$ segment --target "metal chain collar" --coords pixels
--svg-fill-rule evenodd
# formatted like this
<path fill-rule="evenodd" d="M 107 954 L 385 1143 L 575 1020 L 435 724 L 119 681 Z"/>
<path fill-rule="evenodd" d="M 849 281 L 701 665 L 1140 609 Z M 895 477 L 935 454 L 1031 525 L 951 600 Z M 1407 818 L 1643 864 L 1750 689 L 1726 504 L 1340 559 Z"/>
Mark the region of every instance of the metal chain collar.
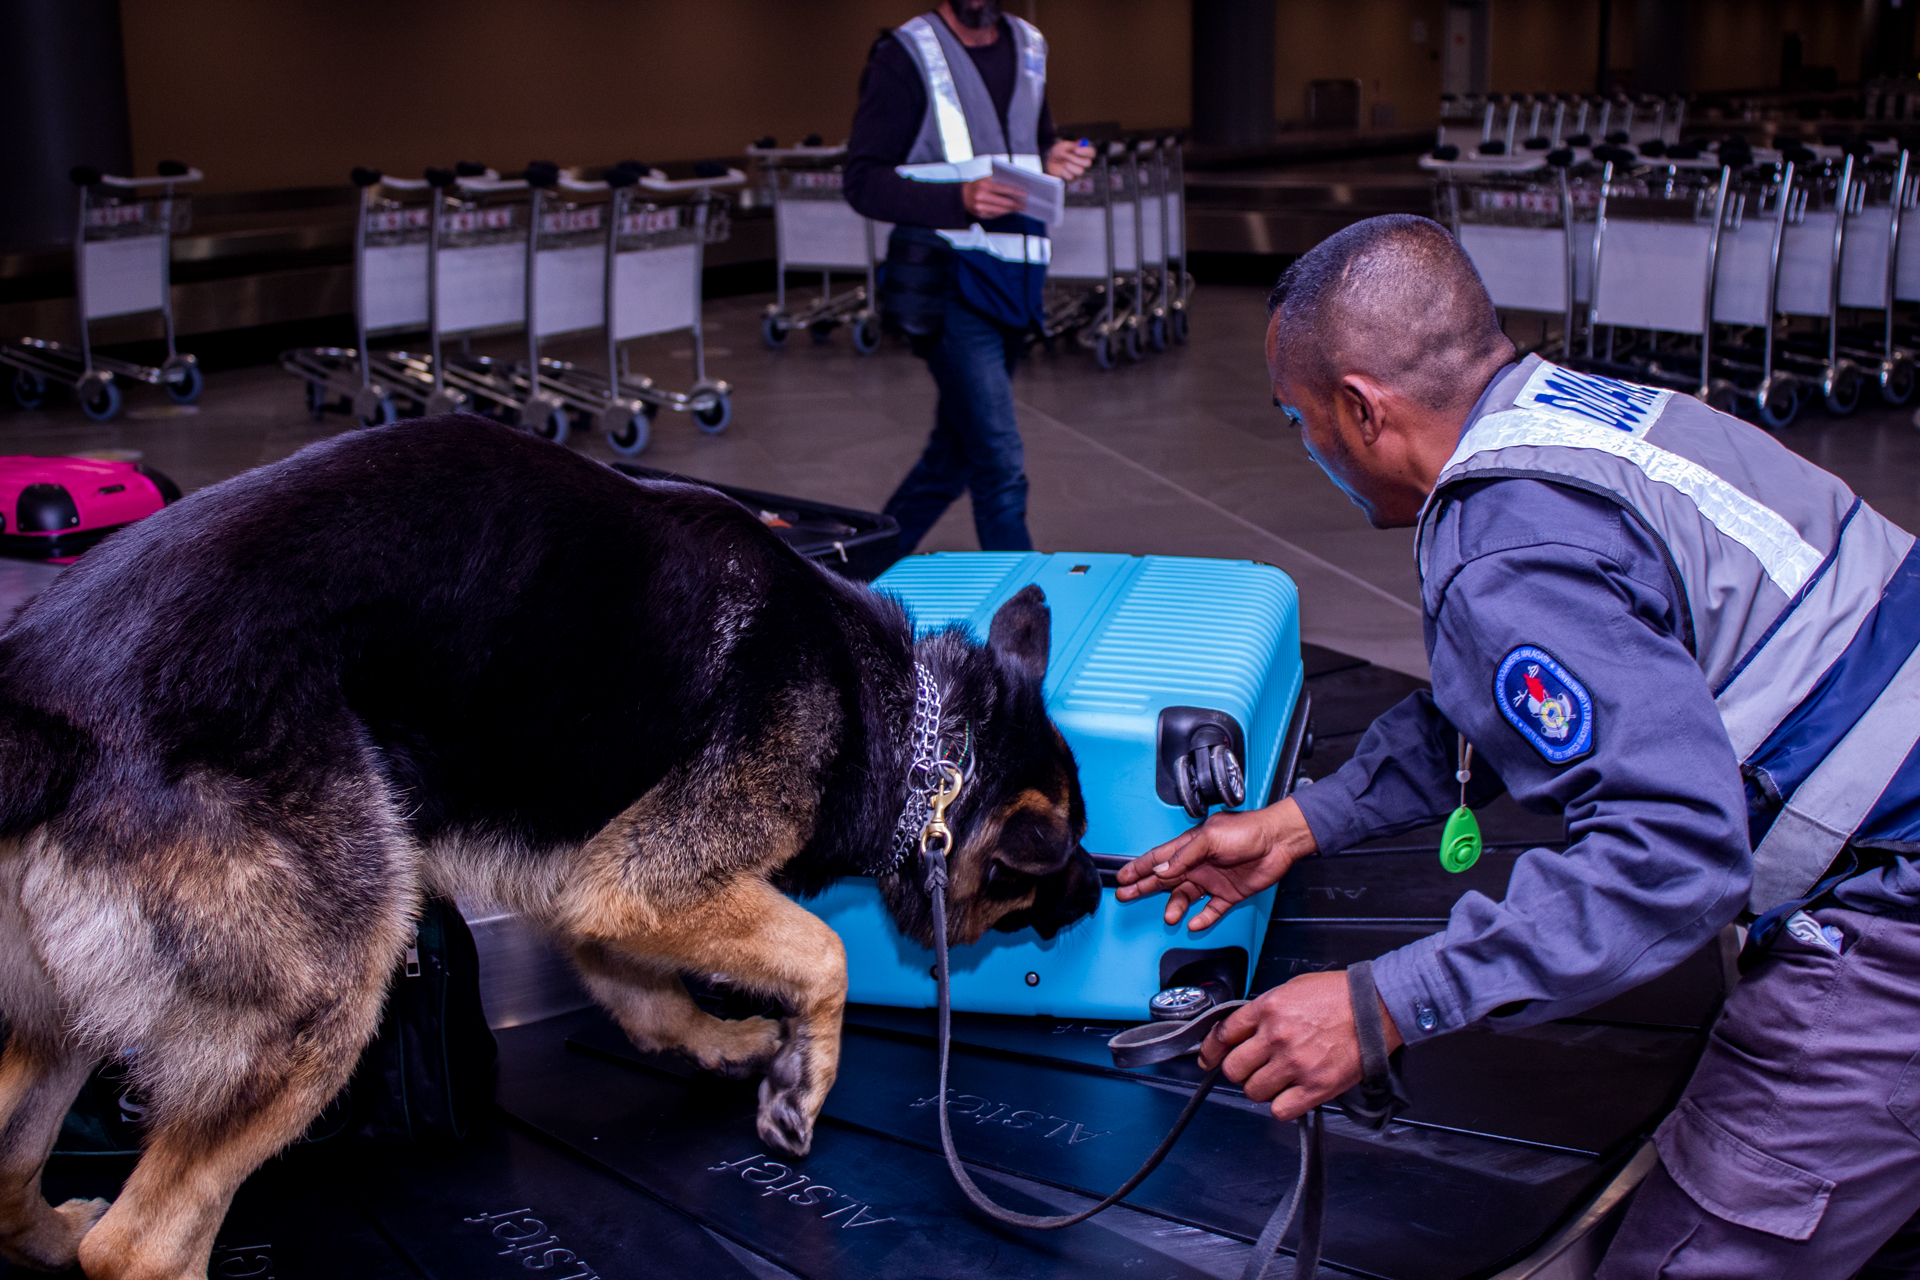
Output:
<path fill-rule="evenodd" d="M 890 857 L 881 874 L 895 872 L 919 847 L 922 833 L 934 815 L 933 795 L 944 786 L 948 769 L 958 775 L 960 767 L 942 757 L 940 746 L 942 699 L 938 686 L 925 664 L 914 662 L 916 687 L 915 702 L 909 733 L 910 762 L 908 772 L 908 796 L 895 826 Z"/>

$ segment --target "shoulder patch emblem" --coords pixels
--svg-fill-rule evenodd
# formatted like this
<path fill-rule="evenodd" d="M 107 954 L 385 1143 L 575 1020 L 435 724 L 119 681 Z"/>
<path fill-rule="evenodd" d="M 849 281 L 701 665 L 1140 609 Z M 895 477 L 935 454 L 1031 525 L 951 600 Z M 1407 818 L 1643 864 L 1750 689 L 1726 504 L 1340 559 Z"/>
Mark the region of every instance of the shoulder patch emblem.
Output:
<path fill-rule="evenodd" d="M 1675 392 L 1577 372 L 1544 361 L 1531 375 L 1514 402 L 1515 408 L 1530 409 L 1608 427 L 1633 436 L 1643 436 L 1662 412 Z"/>
<path fill-rule="evenodd" d="M 1513 649 L 1499 665 L 1494 682 L 1494 695 L 1506 720 L 1550 764 L 1563 765 L 1591 754 L 1593 747 L 1593 710 L 1591 696 L 1576 676 L 1545 651 L 1529 644 Z"/>

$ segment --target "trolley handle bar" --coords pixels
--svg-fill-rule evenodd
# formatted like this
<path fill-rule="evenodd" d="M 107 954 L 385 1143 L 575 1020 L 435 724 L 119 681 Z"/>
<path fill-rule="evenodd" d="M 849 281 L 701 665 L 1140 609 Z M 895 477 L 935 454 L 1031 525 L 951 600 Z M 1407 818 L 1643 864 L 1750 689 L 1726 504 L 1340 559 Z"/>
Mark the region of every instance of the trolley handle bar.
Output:
<path fill-rule="evenodd" d="M 849 150 L 846 142 L 831 146 L 764 147 L 757 144 L 750 144 L 744 149 L 748 156 L 767 158 L 808 158 L 823 159 L 844 157 Z"/>
<path fill-rule="evenodd" d="M 190 183 L 202 180 L 205 174 L 196 168 L 182 166 L 178 173 L 167 173 L 146 177 L 130 177 L 105 174 L 91 168 L 80 166 L 70 171 L 70 180 L 77 186 L 102 185 L 125 189 Z"/>
<path fill-rule="evenodd" d="M 658 169 L 641 178 L 638 185 L 652 191 L 671 192 L 698 190 L 704 191 L 720 187 L 742 186 L 747 180 L 747 175 L 740 171 L 729 167 L 723 176 L 673 180 L 658 175 Z"/>

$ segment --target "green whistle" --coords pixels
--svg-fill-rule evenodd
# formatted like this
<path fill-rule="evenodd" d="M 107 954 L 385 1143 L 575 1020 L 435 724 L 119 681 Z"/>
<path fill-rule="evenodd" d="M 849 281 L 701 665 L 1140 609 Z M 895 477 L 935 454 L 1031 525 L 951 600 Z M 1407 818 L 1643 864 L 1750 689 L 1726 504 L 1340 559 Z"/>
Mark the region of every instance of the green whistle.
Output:
<path fill-rule="evenodd" d="M 1449 816 L 1443 830 L 1439 859 L 1446 871 L 1454 873 L 1464 872 L 1476 863 L 1481 851 L 1482 839 L 1476 816 L 1463 804 Z"/>

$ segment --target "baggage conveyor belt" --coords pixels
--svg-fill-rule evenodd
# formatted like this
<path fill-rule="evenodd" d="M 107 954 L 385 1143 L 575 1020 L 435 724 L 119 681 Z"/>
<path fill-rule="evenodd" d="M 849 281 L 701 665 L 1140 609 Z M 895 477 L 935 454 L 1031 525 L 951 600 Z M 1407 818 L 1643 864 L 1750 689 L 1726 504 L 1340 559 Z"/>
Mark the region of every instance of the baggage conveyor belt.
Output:
<path fill-rule="evenodd" d="M 968 1207 L 938 1155 L 932 1012 L 851 1006 L 839 1078 L 805 1161 L 778 1160 L 756 1136 L 754 1086 L 695 1075 L 679 1061 L 639 1054 L 598 1009 L 581 1009 L 498 1030 L 501 1063 L 497 1121 L 458 1145 L 300 1146 L 261 1170 L 238 1195 L 214 1256 L 212 1277 L 555 1277 L 843 1278 L 1133 1276 L 1238 1277 L 1252 1238 L 1294 1174 L 1296 1132 L 1223 1083 L 1164 1165 L 1122 1207 L 1064 1232 L 1028 1233 L 990 1223 Z M 1440 1280 L 1494 1275 L 1533 1254 L 1607 1188 L 1674 1100 L 1691 1070 L 1724 989 L 1725 961 L 1717 949 L 1579 1019 L 1502 1035 L 1473 1031 L 1409 1049 L 1403 1066 L 1414 1108 L 1377 1135 L 1329 1112 L 1325 1277 Z M 1118 1025 L 956 1014 L 953 1113 L 961 1152 L 996 1198 L 1026 1212 L 1069 1212 L 1115 1186 L 1167 1130 L 1197 1072 L 1190 1059 L 1134 1073 L 1111 1067 L 1104 1041 Z M 1559 819 L 1526 814 L 1504 798 L 1481 812 L 1489 850 L 1470 873 L 1449 877 L 1437 863 L 1437 827 L 1301 866 L 1283 885 L 1253 985 L 1260 990 L 1308 970 L 1340 967 L 1439 928 L 1453 899 L 1468 888 L 1498 894 L 1521 849 L 1563 840 Z M 1366 723 L 1423 682 L 1309 645 L 1305 656 L 1318 745 L 1306 773 L 1324 777 L 1349 756 Z M 56 1155 L 47 1170 L 48 1197 L 111 1194 L 131 1166 L 125 1157 Z"/>

